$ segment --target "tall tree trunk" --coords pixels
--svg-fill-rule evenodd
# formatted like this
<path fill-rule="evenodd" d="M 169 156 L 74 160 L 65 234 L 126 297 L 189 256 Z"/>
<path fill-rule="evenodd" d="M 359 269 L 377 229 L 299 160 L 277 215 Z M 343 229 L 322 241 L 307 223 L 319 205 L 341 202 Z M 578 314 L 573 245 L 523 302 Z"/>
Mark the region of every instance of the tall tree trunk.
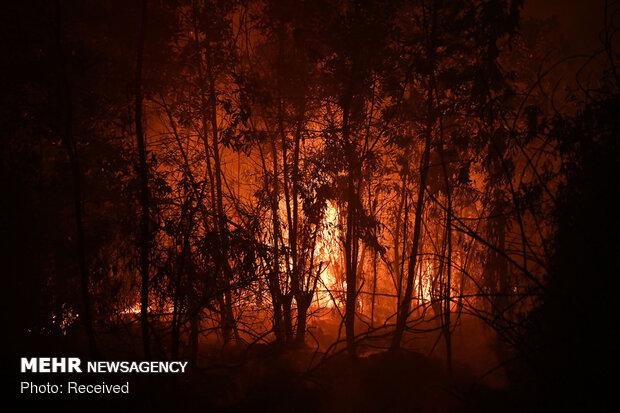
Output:
<path fill-rule="evenodd" d="M 148 312 L 149 306 L 149 281 L 150 225 L 149 208 L 150 198 L 148 182 L 148 169 L 146 155 L 146 146 L 143 125 L 143 97 L 142 78 L 147 16 L 147 0 L 141 0 L 141 17 L 137 56 L 135 83 L 135 125 L 139 159 L 140 189 L 141 219 L 139 243 L 140 255 L 141 293 L 141 313 L 140 317 L 142 333 L 144 357 L 149 360 L 151 356 L 150 344 Z"/>
<path fill-rule="evenodd" d="M 414 223 L 412 246 L 408 264 L 407 283 L 404 296 L 398 310 L 396 328 L 391 347 L 392 352 L 398 350 L 400 346 L 406 325 L 410 310 L 410 306 L 414 283 L 421 229 L 426 187 L 426 181 L 428 170 L 433 129 L 436 117 L 434 103 L 434 84 L 431 76 L 429 76 L 427 90 L 427 113 L 424 150 L 421 161 L 419 172 L 419 178 L 418 195 L 416 205 L 416 213 Z M 429 64 L 434 70 L 435 60 L 435 53 L 436 33 L 435 29 L 437 22 L 437 7 L 433 7 L 429 31 L 427 33 L 428 37 L 426 47 Z M 428 23 L 425 16 L 422 24 L 426 26 Z"/>
<path fill-rule="evenodd" d="M 216 288 L 222 291 L 218 294 L 217 301 L 220 307 L 219 311 L 224 342 L 228 342 L 233 338 L 239 338 L 232 308 L 232 298 L 230 286 L 233 276 L 228 257 L 230 246 L 230 241 L 228 236 L 227 221 L 223 206 L 222 181 L 222 172 L 219 148 L 219 130 L 217 122 L 217 109 L 216 74 L 213 70 L 213 58 L 211 48 L 207 45 L 206 50 L 201 50 L 196 56 L 196 61 L 200 91 L 203 137 L 207 167 L 211 189 L 211 200 L 215 226 L 217 230 L 218 236 L 220 242 L 215 255 L 216 265 Z M 194 40 L 197 47 L 201 48 L 198 36 L 200 29 L 196 17 L 199 13 L 198 5 L 194 2 Z M 211 170 L 210 157 L 212 148 L 214 163 L 214 171 Z M 209 128 L 211 132 L 211 144 L 209 144 L 208 133 Z M 205 63 L 201 60 L 204 52 Z M 203 69 L 203 63 L 206 67 L 206 74 Z"/>
<path fill-rule="evenodd" d="M 222 310 L 222 325 L 225 341 L 230 341 L 232 338 L 239 339 L 239 335 L 237 330 L 232 307 L 232 298 L 230 286 L 233 276 L 228 257 L 230 246 L 230 240 L 228 236 L 228 229 L 227 218 L 223 206 L 222 177 L 222 170 L 219 149 L 219 132 L 217 122 L 217 106 L 215 84 L 211 51 L 207 49 L 207 76 L 209 84 L 209 97 L 210 121 L 212 133 L 212 142 L 211 146 L 213 150 L 214 164 L 215 169 L 214 172 L 216 189 L 217 220 L 220 243 L 220 265 L 223 270 L 222 282 L 222 286 L 224 293 L 224 307 Z"/>
<path fill-rule="evenodd" d="M 279 186 L 278 183 L 278 155 L 274 137 L 272 136 L 270 140 L 271 145 L 273 174 L 272 183 L 271 205 L 274 249 L 272 270 L 269 275 L 269 286 L 272 298 L 274 313 L 274 317 L 273 321 L 276 338 L 279 344 L 284 344 L 286 340 L 286 332 L 284 324 L 283 305 L 283 297 L 280 285 L 280 266 L 279 249 L 280 227 L 278 199 Z M 267 170 L 265 166 L 265 174 L 267 174 Z M 290 320 L 290 313 L 288 317 Z"/>
<path fill-rule="evenodd" d="M 202 137 L 204 148 L 206 164 L 205 181 L 209 181 L 210 197 L 210 208 L 213 221 L 211 224 L 205 217 L 204 223 L 205 229 L 212 225 L 217 232 L 219 238 L 220 228 L 219 214 L 217 204 L 216 187 L 214 173 L 211 164 L 211 145 L 209 142 L 209 129 L 214 129 L 210 119 L 210 108 L 207 101 L 205 86 L 206 82 L 203 67 L 202 52 L 196 54 L 196 65 L 199 84 L 201 107 L 201 115 Z M 219 245 L 214 254 L 215 267 L 215 278 L 216 300 L 219 307 L 218 313 L 220 317 L 220 324 L 225 342 L 229 341 L 231 335 L 228 327 L 226 311 L 225 288 L 222 288 L 222 279 L 223 267 L 222 250 Z M 200 48 L 199 34 L 200 30 L 196 16 L 200 13 L 195 2 L 193 4 L 194 27 L 193 34 L 196 47 Z M 217 127 L 214 132 L 217 133 Z"/>
<path fill-rule="evenodd" d="M 346 296 L 345 325 L 346 339 L 348 352 L 350 356 L 355 357 L 356 353 L 355 344 L 355 322 L 357 295 L 357 246 L 358 240 L 356 232 L 356 211 L 357 207 L 356 203 L 355 184 L 353 175 L 353 171 L 349 171 L 348 178 L 347 201 L 347 228 L 345 240 L 346 280 Z"/>
<path fill-rule="evenodd" d="M 372 285 L 371 301 L 370 322 L 370 328 L 373 329 L 374 327 L 374 318 L 375 308 L 377 281 L 377 256 L 378 252 L 376 248 L 373 246 L 372 269 L 373 278 Z M 376 218 L 377 212 L 377 203 L 378 199 L 376 198 L 372 202 L 372 184 L 371 186 L 372 179 L 368 179 L 368 201 L 372 206 L 372 213 Z M 376 226 L 373 231 L 373 236 L 377 238 Z"/>
<path fill-rule="evenodd" d="M 293 158 L 292 185 L 292 192 L 290 198 L 292 198 L 292 220 L 289 212 L 289 237 L 292 256 L 292 283 L 297 305 L 297 324 L 296 341 L 298 345 L 303 345 L 305 341 L 305 337 L 307 322 L 307 311 L 310 305 L 313 293 L 309 291 L 304 290 L 304 285 L 303 268 L 298 257 L 298 243 L 299 207 L 298 203 L 299 165 L 299 160 L 301 133 L 301 117 L 300 115 L 294 139 Z M 288 174 L 288 168 L 284 152 L 284 168 L 285 178 Z M 289 185 L 286 177 L 285 186 Z"/>
<path fill-rule="evenodd" d="M 305 334 L 307 310 L 309 304 L 306 304 L 307 298 L 304 289 L 303 271 L 299 262 L 298 239 L 298 168 L 301 131 L 300 127 L 304 110 L 300 110 L 294 141 L 292 175 L 289 168 L 287 133 L 285 127 L 284 97 L 282 91 L 282 81 L 284 74 L 279 66 L 277 78 L 278 106 L 277 111 L 278 132 L 281 140 L 282 154 L 282 175 L 283 183 L 282 187 L 284 196 L 286 212 L 286 220 L 288 228 L 288 249 L 290 253 L 290 260 L 286 258 L 286 263 L 291 279 L 291 291 L 297 305 L 297 329 L 295 339 L 299 345 L 299 340 L 304 340 Z M 281 21 L 277 26 L 278 48 L 279 61 L 286 59 L 284 55 L 284 26 Z"/>
<path fill-rule="evenodd" d="M 219 130 L 217 122 L 217 98 L 215 78 L 215 73 L 213 72 L 214 58 L 211 50 L 207 47 L 206 54 L 206 63 L 209 99 L 209 121 L 211 126 L 212 136 L 212 144 L 214 163 L 214 174 L 215 180 L 217 215 L 216 220 L 218 228 L 220 243 L 219 266 L 223 269 L 222 284 L 224 295 L 222 314 L 222 325 L 225 341 L 229 341 L 233 338 L 240 339 L 237 329 L 232 308 L 232 297 L 230 284 L 233 278 L 233 275 L 228 258 L 230 247 L 230 240 L 228 234 L 228 225 L 226 216 L 223 205 L 222 176 L 223 175 L 219 150 Z"/>
<path fill-rule="evenodd" d="M 346 205 L 347 211 L 345 241 L 344 239 L 345 262 L 346 298 L 345 299 L 345 331 L 348 354 L 352 357 L 356 357 L 355 334 L 355 323 L 357 296 L 357 272 L 358 250 L 359 237 L 357 233 L 357 222 L 358 206 L 356 178 L 361 180 L 361 166 L 356 154 L 355 149 L 350 136 L 350 105 L 352 97 L 349 90 L 346 95 L 342 106 L 343 112 L 343 122 L 342 135 L 344 143 L 346 160 L 348 165 L 347 176 Z"/>
<path fill-rule="evenodd" d="M 418 247 L 420 243 L 420 237 L 426 185 L 426 181 L 429 163 L 432 131 L 432 124 L 430 121 L 426 128 L 424 150 L 419 170 L 419 181 L 414 224 L 412 245 L 408 264 L 406 288 L 398 309 L 396 327 L 390 350 L 394 351 L 399 349 L 409 313 L 414 283 L 418 252 Z"/>
<path fill-rule="evenodd" d="M 452 373 L 452 353 L 451 330 L 451 301 L 452 255 L 452 195 L 450 179 L 447 167 L 444 150 L 444 133 L 441 113 L 438 118 L 440 139 L 439 152 L 444 180 L 447 201 L 446 222 L 446 256 L 441 259 L 447 259 L 446 268 L 446 279 L 443 290 L 443 331 L 446 347 L 446 353 L 448 372 Z M 435 92 L 436 106 L 439 107 L 439 97 L 437 91 L 436 80 L 433 72 L 431 75 L 431 86 Z"/>
<path fill-rule="evenodd" d="M 377 286 L 377 253 L 375 249 L 373 252 L 373 286 L 371 300 L 371 306 L 370 327 L 374 329 L 375 311 L 376 296 Z"/>
<path fill-rule="evenodd" d="M 62 141 L 68 156 L 69 160 L 73 184 L 73 193 L 76 239 L 76 252 L 80 276 L 81 312 L 90 352 L 93 357 L 99 355 L 94 330 L 89 289 L 90 277 L 86 260 L 85 239 L 85 234 L 83 220 L 83 197 L 81 181 L 81 173 L 80 160 L 73 130 L 73 108 L 72 95 L 62 43 L 62 14 L 60 1 L 56 1 L 56 42 L 59 65 L 58 69 L 61 80 L 61 87 L 59 92 L 63 121 Z"/>
<path fill-rule="evenodd" d="M 407 192 L 406 187 L 408 180 L 409 172 L 403 168 L 403 172 L 407 175 L 403 175 L 400 193 L 400 200 L 396 218 L 396 223 L 394 233 L 393 243 L 394 243 L 392 268 L 393 268 L 395 286 L 397 298 L 397 309 L 399 308 L 402 296 L 402 269 L 404 258 L 401 261 L 401 255 L 399 249 L 401 248 L 400 241 L 400 229 L 403 225 L 403 245 L 402 243 L 403 252 L 405 252 L 406 244 L 407 214 L 408 210 L 407 203 Z M 404 225 L 401 219 L 404 210 L 405 212 Z"/>

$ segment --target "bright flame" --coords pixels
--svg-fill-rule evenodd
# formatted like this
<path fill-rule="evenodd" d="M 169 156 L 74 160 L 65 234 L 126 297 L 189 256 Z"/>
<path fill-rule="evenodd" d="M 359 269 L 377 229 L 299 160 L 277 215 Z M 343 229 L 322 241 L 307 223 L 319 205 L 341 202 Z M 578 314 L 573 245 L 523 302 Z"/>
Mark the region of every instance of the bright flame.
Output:
<path fill-rule="evenodd" d="M 321 274 L 317 286 L 317 290 L 315 294 L 315 305 L 320 308 L 322 307 L 333 308 L 335 304 L 340 304 L 341 300 L 337 296 L 331 292 L 338 289 L 337 275 L 338 259 L 340 252 L 338 222 L 338 212 L 337 208 L 328 202 L 326 209 L 324 220 L 318 239 L 315 252 L 319 261 L 323 263 L 323 268 L 325 268 Z"/>

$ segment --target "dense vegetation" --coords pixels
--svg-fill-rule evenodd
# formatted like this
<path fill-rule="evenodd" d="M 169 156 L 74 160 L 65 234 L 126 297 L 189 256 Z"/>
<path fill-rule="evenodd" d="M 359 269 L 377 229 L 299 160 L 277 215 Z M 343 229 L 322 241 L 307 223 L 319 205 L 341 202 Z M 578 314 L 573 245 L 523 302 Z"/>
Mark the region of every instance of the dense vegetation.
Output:
<path fill-rule="evenodd" d="M 125 2 L 67 1 L 9 4 L 2 10 L 4 73 L 2 112 L 2 230 L 5 241 L 3 317 L 12 348 L 7 360 L 26 348 L 36 354 L 45 348 L 81 352 L 95 358 L 185 359 L 192 365 L 191 400 L 214 405 L 271 405 L 284 387 L 288 396 L 276 402 L 284 411 L 304 397 L 317 402 L 304 407 L 329 410 L 407 406 L 397 398 L 386 401 L 391 391 L 404 396 L 425 374 L 462 395 L 457 402 L 479 406 L 486 393 L 463 390 L 458 383 L 495 374 L 508 393 L 487 399 L 515 407 L 599 402 L 606 382 L 601 372 L 613 350 L 610 337 L 620 230 L 615 206 L 619 197 L 618 78 L 614 5 L 606 3 L 600 50 L 588 57 L 557 53 L 557 32 L 551 22 L 522 18 L 520 0 L 416 1 L 265 0 L 143 1 Z M 295 374 L 315 374 L 327 383 L 348 383 L 340 390 L 359 402 L 345 404 L 329 391 L 267 375 L 258 379 L 260 392 L 237 395 L 234 382 L 215 399 L 201 400 L 201 390 L 218 380 L 201 369 L 245 365 L 233 377 L 253 377 L 250 367 L 275 357 Z M 432 390 L 419 395 L 418 406 L 427 411 L 437 401 Z M 483 362 L 469 351 L 478 344 L 486 349 Z M 485 365 L 472 374 L 465 365 Z M 442 401 L 440 410 L 458 408 Z"/>

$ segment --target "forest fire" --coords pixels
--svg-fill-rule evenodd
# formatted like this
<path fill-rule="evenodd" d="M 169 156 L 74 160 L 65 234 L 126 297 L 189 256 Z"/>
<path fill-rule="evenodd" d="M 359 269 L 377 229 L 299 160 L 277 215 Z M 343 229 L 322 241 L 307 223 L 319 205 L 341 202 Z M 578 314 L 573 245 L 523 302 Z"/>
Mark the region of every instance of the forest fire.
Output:
<path fill-rule="evenodd" d="M 341 257 L 339 246 L 339 239 L 341 235 L 338 229 L 338 212 L 335 206 L 328 204 L 323 221 L 321 224 L 321 229 L 315 249 L 318 258 L 320 262 L 324 263 L 320 278 L 317 284 L 317 289 L 315 293 L 315 304 L 318 308 L 325 307 L 331 308 L 335 305 L 341 304 L 333 295 L 331 291 L 337 291 L 339 287 L 338 281 L 337 264 Z M 346 282 L 341 285 L 346 287 Z"/>
<path fill-rule="evenodd" d="M 608 383 L 599 370 L 608 364 L 613 295 L 620 227 L 617 215 L 620 89 L 618 39 L 619 2 L 603 1 L 582 11 L 574 0 L 564 2 L 557 21 L 548 17 L 554 2 L 527 0 L 370 0 L 200 0 L 111 2 L 61 0 L 36 6 L 19 2 L 7 6 L 3 17 L 5 69 L 2 160 L 3 215 L 0 227 L 6 240 L 6 327 L 13 348 L 4 361 L 12 367 L 15 357 L 80 357 L 96 363 L 105 360 L 187 363 L 178 377 L 134 378 L 126 398 L 150 411 L 189 409 L 280 411 L 529 411 L 591 405 Z M 25 387 L 49 388 L 25 376 Z M 574 16 L 589 15 L 587 25 Z"/>

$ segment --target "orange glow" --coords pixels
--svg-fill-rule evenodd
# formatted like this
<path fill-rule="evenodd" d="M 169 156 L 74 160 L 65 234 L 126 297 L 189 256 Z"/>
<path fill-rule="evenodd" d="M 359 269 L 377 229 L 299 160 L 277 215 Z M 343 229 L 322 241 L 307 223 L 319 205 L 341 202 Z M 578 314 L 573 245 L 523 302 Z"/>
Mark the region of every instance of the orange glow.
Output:
<path fill-rule="evenodd" d="M 339 260 L 341 255 L 339 242 L 340 232 L 338 228 L 338 223 L 339 215 L 338 210 L 335 206 L 328 202 L 322 227 L 318 239 L 315 251 L 319 261 L 324 263 L 325 270 L 321 273 L 320 278 L 317 284 L 317 290 L 315 296 L 314 305 L 319 308 L 326 307 L 331 308 L 342 303 L 338 295 L 333 292 L 339 289 L 339 287 L 346 287 L 346 283 L 343 281 L 341 286 L 338 285 L 337 269 Z"/>

